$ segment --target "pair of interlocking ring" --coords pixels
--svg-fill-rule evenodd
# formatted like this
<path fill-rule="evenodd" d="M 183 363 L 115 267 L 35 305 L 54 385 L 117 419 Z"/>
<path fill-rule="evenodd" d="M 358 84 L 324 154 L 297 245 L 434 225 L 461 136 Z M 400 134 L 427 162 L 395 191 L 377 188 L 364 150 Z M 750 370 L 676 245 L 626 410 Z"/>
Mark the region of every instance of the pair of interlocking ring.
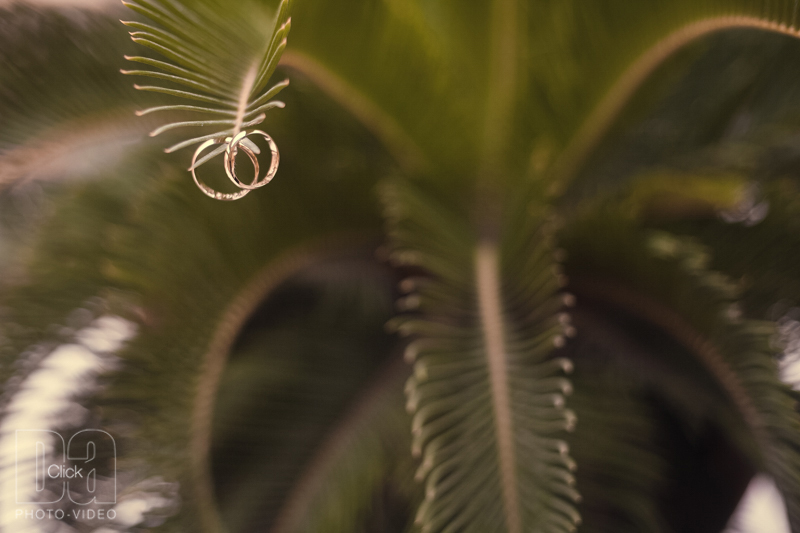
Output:
<path fill-rule="evenodd" d="M 279 163 L 279 151 L 273 139 L 263 131 L 254 130 L 250 132 L 242 131 L 232 137 L 210 139 L 201 144 L 194 153 L 190 169 L 195 183 L 202 192 L 211 198 L 224 201 L 230 201 L 242 198 L 252 190 L 262 187 L 271 181 L 276 174 Z M 195 171 L 198 158 L 210 146 L 225 144 L 224 157 L 224 166 L 227 177 L 241 190 L 234 193 L 223 193 L 215 190 L 207 185 L 198 178 Z M 260 168 L 254 143 L 244 144 L 243 141 L 253 134 L 260 135 L 266 139 L 271 152 L 271 159 L 269 168 L 265 176 L 259 180 Z M 254 177 L 251 183 L 244 183 L 236 176 L 236 158 L 240 148 L 250 159 L 254 168 Z"/>

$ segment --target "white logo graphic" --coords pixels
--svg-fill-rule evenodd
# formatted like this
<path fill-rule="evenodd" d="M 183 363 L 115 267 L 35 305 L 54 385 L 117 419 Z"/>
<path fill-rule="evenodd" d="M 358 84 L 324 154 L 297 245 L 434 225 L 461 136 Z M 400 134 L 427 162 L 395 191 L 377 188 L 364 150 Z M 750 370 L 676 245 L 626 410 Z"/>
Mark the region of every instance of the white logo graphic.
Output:
<path fill-rule="evenodd" d="M 112 436 L 104 430 L 89 429 L 76 432 L 65 445 L 64 437 L 51 430 L 16 430 L 16 504 L 48 504 L 60 502 L 66 494 L 72 502 L 79 505 L 116 503 L 116 445 Z M 98 474 L 111 483 L 103 482 L 104 487 L 109 487 L 98 493 Z"/>

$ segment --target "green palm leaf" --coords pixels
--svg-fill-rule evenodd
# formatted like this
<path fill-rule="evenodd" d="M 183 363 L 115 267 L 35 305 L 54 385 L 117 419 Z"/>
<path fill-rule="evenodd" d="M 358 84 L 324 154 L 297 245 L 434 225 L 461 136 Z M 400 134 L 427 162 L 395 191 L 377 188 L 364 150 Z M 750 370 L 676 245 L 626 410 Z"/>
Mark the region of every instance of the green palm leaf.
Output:
<path fill-rule="evenodd" d="M 552 179 L 564 179 L 567 183 L 582 169 L 588 158 L 604 139 L 625 108 L 662 65 L 688 46 L 721 32 L 745 29 L 782 34 L 797 39 L 798 14 L 794 2 L 779 0 L 712 0 L 701 2 L 663 2 L 656 0 L 641 2 L 633 6 L 623 1 L 612 0 L 571 7 L 542 6 L 542 10 L 552 10 L 560 23 L 545 25 L 540 12 L 532 10 L 531 19 L 537 30 L 530 33 L 543 46 L 549 45 L 548 54 L 529 62 L 530 84 L 548 95 L 543 99 L 528 99 L 520 126 L 547 122 L 538 144 L 549 148 L 553 157 L 549 160 Z"/>
<path fill-rule="evenodd" d="M 785 499 L 790 524 L 795 531 L 800 525 L 800 424 L 796 409 L 796 400 L 791 391 L 778 377 L 773 340 L 775 332 L 773 323 L 742 319 L 735 286 L 722 274 L 708 270 L 709 257 L 703 248 L 691 241 L 685 242 L 663 232 L 648 232 L 637 229 L 632 222 L 602 209 L 599 217 L 587 216 L 572 226 L 564 244 L 570 252 L 569 271 L 577 294 L 607 302 L 658 325 L 696 356 L 736 412 L 732 439 L 774 478 Z M 749 436 L 747 442 L 736 436 L 743 431 Z M 587 277 L 585 268 L 592 271 L 591 277 Z M 603 234 L 602 242 L 596 238 Z"/>
<path fill-rule="evenodd" d="M 523 531 L 536 526 L 570 532 L 583 514 L 591 531 L 658 529 L 657 481 L 665 465 L 648 450 L 657 420 L 634 386 L 616 392 L 584 375 L 574 407 L 586 413 L 587 437 L 563 435 L 575 420 L 562 399 L 571 386 L 562 375 L 572 364 L 554 351 L 574 331 L 561 311 L 562 278 L 555 260 L 545 189 L 555 181 L 567 186 L 583 168 L 585 183 L 598 183 L 585 162 L 648 79 L 682 47 L 715 31 L 745 27 L 795 36 L 796 13 L 794 1 L 716 0 L 563 2 L 375 0 L 308 0 L 296 5 L 294 43 L 280 61 L 298 73 L 298 96 L 309 110 L 305 118 L 276 124 L 289 140 L 289 172 L 299 183 L 276 187 L 274 198 L 253 200 L 234 212 L 205 205 L 185 192 L 176 167 L 144 153 L 126 169 L 104 168 L 105 184 L 69 188 L 35 246 L 23 245 L 27 283 L 7 293 L 0 374 L 10 397 L 38 360 L 25 354 L 73 340 L 69 317 L 89 303 L 126 315 L 140 332 L 119 355 L 124 367 L 109 377 L 103 411 L 129 444 L 128 471 L 179 480 L 185 510 L 164 527 L 186 530 L 217 527 L 207 467 L 212 405 L 218 377 L 237 331 L 270 287 L 308 253 L 315 262 L 319 243 L 345 231 L 375 232 L 378 220 L 369 188 L 391 167 L 371 158 L 377 147 L 366 136 L 324 150 L 343 119 L 306 81 L 315 85 L 363 122 L 386 146 L 415 186 L 398 179 L 383 191 L 394 261 L 406 277 L 399 330 L 414 336 L 407 356 L 415 361 L 407 399 L 413 415 L 412 448 L 422 461 L 417 475 L 426 492 L 416 517 L 424 530 Z M 737 298 L 725 280 L 708 269 L 696 247 L 598 217 L 563 233 L 575 287 L 599 271 L 635 294 L 632 302 L 606 298 L 673 336 L 701 361 L 674 367 L 691 375 L 693 407 L 682 399 L 681 371 L 655 383 L 688 421 L 719 416 L 730 440 L 776 478 L 787 499 L 793 526 L 798 527 L 796 399 L 777 381 L 769 341 L 770 325 L 738 320 L 730 313 Z M 162 57 L 131 57 L 144 68 L 126 72 L 157 80 L 143 90 L 186 101 L 144 109 L 146 117 L 170 116 L 153 134 L 194 127 L 207 128 L 167 151 L 236 133 L 261 121 L 285 83 L 266 89 L 285 45 L 290 1 L 272 10 L 258 3 L 138 1 L 129 6 L 153 22 L 130 21 L 133 39 Z M 378 442 L 394 436 L 402 417 L 381 405 L 348 440 L 365 458 L 337 447 L 314 473 L 313 496 L 299 496 L 287 529 L 357 527 L 372 492 L 388 478 L 394 447 Z M 3 148 L 37 147 L 25 112 L 0 107 L 13 126 L 2 125 Z M 59 99 L 46 81 L 41 92 L 57 111 L 86 98 L 77 90 Z M 277 431 L 271 450 L 308 451 L 314 443 L 295 444 L 290 432 Z M 265 490 L 274 496 L 291 486 L 302 461 L 290 461 L 291 468 Z M 300 329 L 294 347 L 320 357 L 327 352 Z M 567 441 L 590 475 L 575 488 Z M 595 477 L 611 470 L 615 490 L 605 490 Z M 765 284 L 758 306 L 784 292 Z M 282 332 L 269 330 L 262 343 L 274 347 Z M 230 386 L 250 384 L 259 372 L 251 370 Z M 601 412 L 592 398 L 602 395 L 613 413 Z M 698 127 L 717 118 L 693 117 L 688 127 Z M 244 510 L 228 507 L 234 522 L 255 507 Z M 299 371 L 291 376 L 302 390 L 310 390 Z M 616 464 L 623 452 L 640 464 Z M 518 186 L 532 176 L 543 178 L 534 186 Z M 12 93 L 23 94 L 26 85 L 14 82 Z M 602 522 L 608 508 L 619 521 Z M 282 420 L 269 420 L 264 426 L 280 429 Z M 674 325 L 691 322 L 691 335 Z M 372 416 L 392 418 L 383 428 Z M 730 261 L 736 275 L 748 270 Z M 640 297 L 656 303 L 637 308 Z M 566 219 L 582 213 L 564 208 Z M 791 273 L 790 257 L 779 268 Z M 709 213 L 721 205 L 712 197 Z"/>
<path fill-rule="evenodd" d="M 121 55 L 131 50 L 132 43 L 119 34 L 119 26 L 105 14 L 89 12 L 78 17 L 56 10 L 42 10 L 21 4 L 0 9 L 0 107 L 0 192 L 28 181 L 51 182 L 97 177 L 120 163 L 140 146 L 139 140 L 153 124 L 147 119 L 136 119 L 132 112 L 144 101 L 116 71 L 115 65 L 123 64 Z"/>
<path fill-rule="evenodd" d="M 623 343 L 615 342 L 608 323 L 597 329 L 593 328 L 591 315 L 578 301 L 573 316 L 580 334 L 566 346 L 561 354 L 575 361 L 576 369 L 571 379 L 576 389 L 569 405 L 581 416 L 576 430 L 567 440 L 573 458 L 579 466 L 576 475 L 576 488 L 583 498 L 578 507 L 583 522 L 578 531 L 597 533 L 609 532 L 657 532 L 665 530 L 664 518 L 659 513 L 658 505 L 664 491 L 664 482 L 672 473 L 663 449 L 655 450 L 647 443 L 658 438 L 659 427 L 663 422 L 648 397 L 652 395 L 649 376 L 643 378 L 636 373 L 642 366 L 631 365 Z"/>
<path fill-rule="evenodd" d="M 102 407 L 100 422 L 120 441 L 119 471 L 132 479 L 131 491 L 140 483 L 158 476 L 171 485 L 178 483 L 182 512 L 164 525 L 165 530 L 215 530 L 219 525 L 208 468 L 214 390 L 228 350 L 251 312 L 278 283 L 301 267 L 349 246 L 361 247 L 372 239 L 380 219 L 369 201 L 373 175 L 385 167 L 385 155 L 379 150 L 358 165 L 345 165 L 324 175 L 322 185 L 312 160 L 338 158 L 371 141 L 358 127 L 337 125 L 335 143 L 313 142 L 320 151 L 306 160 L 299 154 L 313 154 L 296 141 L 309 138 L 305 132 L 281 130 L 289 160 L 284 171 L 297 178 L 274 184 L 281 193 L 246 200 L 234 213 L 215 202 L 196 202 L 196 193 L 177 164 L 164 163 L 162 153 L 139 157 L 138 164 L 98 182 L 75 185 L 27 249 L 28 282 L 4 293 L 4 304 L 13 310 L 4 316 L 0 346 L 0 372 L 6 397 L 13 397 L 38 365 L 37 354 L 47 354 L 56 346 L 74 342 L 71 317 L 85 308 L 116 314 L 137 325 L 138 333 L 116 354 L 122 366 L 102 377 L 107 387 L 83 404 Z M 333 134 L 311 114 L 293 114 L 291 123 L 316 124 L 315 133 L 328 140 Z M 184 220 L 183 225 L 170 222 L 174 215 Z M 11 364 L 18 359 L 26 365 Z"/>
<path fill-rule="evenodd" d="M 512 169 L 515 176 L 539 173 L 566 186 L 583 167 L 630 102 L 660 68 L 684 48 L 715 33 L 745 29 L 796 36 L 797 14 L 792 0 L 721 0 L 673 2 L 650 0 L 632 5 L 622 0 L 607 0 L 576 5 L 553 2 L 528 3 L 511 0 L 472 2 L 467 10 L 461 2 L 438 2 L 434 8 L 424 2 L 367 2 L 355 10 L 345 2 L 318 0 L 297 4 L 297 15 L 303 22 L 296 31 L 284 64 L 306 75 L 372 129 L 410 170 L 447 169 L 435 179 L 445 181 L 457 175 L 474 179 L 491 167 Z M 403 57 L 387 71 L 386 58 Z"/>
<path fill-rule="evenodd" d="M 259 529 L 297 531 L 299 523 L 313 520 L 311 515 L 321 511 L 313 500 L 322 486 L 362 473 L 372 480 L 365 488 L 341 494 L 342 511 L 330 517 L 332 528 L 339 515 L 338 529 L 347 530 L 348 519 L 356 523 L 367 511 L 373 485 L 381 483 L 392 462 L 381 456 L 385 453 L 395 459 L 399 449 L 407 457 L 407 446 L 396 442 L 394 456 L 383 442 L 382 433 L 407 435 L 407 419 L 402 410 L 402 381 L 407 373 L 397 356 L 396 341 L 382 329 L 392 310 L 391 279 L 371 259 L 368 248 L 361 253 L 332 258 L 324 264 L 303 269 L 267 299 L 253 316 L 237 342 L 222 380 L 214 415 L 214 446 L 212 452 L 216 493 L 226 525 L 232 532 Z M 374 458 L 360 463 L 356 453 L 338 475 L 333 473 L 342 457 L 349 455 L 348 444 L 360 447 L 363 439 Z"/>
<path fill-rule="evenodd" d="M 500 241 L 474 239 L 458 213 L 407 184 L 385 187 L 383 196 L 389 218 L 394 260 L 400 265 L 425 269 L 431 278 L 410 278 L 403 283 L 415 288 L 401 306 L 419 310 L 419 315 L 399 319 L 398 331 L 415 337 L 405 353 L 414 363 L 414 374 L 407 384 L 408 406 L 412 413 L 412 452 L 422 460 L 416 477 L 425 481 L 425 498 L 415 518 L 424 531 L 503 531 L 520 532 L 530 530 L 572 531 L 580 521 L 575 504 L 580 498 L 574 487 L 573 466 L 563 434 L 574 427 L 575 415 L 564 407 L 564 397 L 572 388 L 562 374 L 573 367 L 568 360 L 550 357 L 553 348 L 564 344 L 565 316 L 558 315 L 563 302 L 558 292 L 561 280 L 556 272 L 543 216 L 529 216 L 530 203 L 513 204 L 502 224 Z"/>
<path fill-rule="evenodd" d="M 210 115 L 216 118 L 171 122 L 152 131 L 150 135 L 154 136 L 176 128 L 209 126 L 217 131 L 180 142 L 166 149 L 167 153 L 211 139 L 234 136 L 243 129 L 262 123 L 269 109 L 285 106 L 282 102 L 270 100 L 288 85 L 288 79 L 264 91 L 286 46 L 286 38 L 291 26 L 290 12 L 291 0 L 283 0 L 273 15 L 261 5 L 253 2 L 244 2 L 225 6 L 211 2 L 199 2 L 189 8 L 176 2 L 146 1 L 124 2 L 131 9 L 155 22 L 158 26 L 133 21 L 123 22 L 131 29 L 132 40 L 157 52 L 169 61 L 139 56 L 125 56 L 131 61 L 146 65 L 152 69 L 122 71 L 127 74 L 151 77 L 166 83 L 155 85 L 136 85 L 136 89 L 161 93 L 190 100 L 193 104 L 171 104 L 141 110 L 139 114 L 176 111 Z M 203 157 L 195 166 L 222 152 L 223 147 Z"/>
<path fill-rule="evenodd" d="M 797 225 L 797 217 L 800 207 L 797 184 L 791 179 L 784 179 L 766 184 L 756 200 L 767 203 L 769 211 L 763 221 L 751 227 L 741 223 L 726 223 L 720 220 L 703 223 L 670 223 L 660 225 L 673 232 L 698 239 L 712 252 L 710 259 L 713 268 L 741 281 L 743 310 L 749 316 L 760 319 L 779 320 L 781 313 L 800 303 L 800 278 L 796 275 L 797 253 L 800 248 L 800 229 Z"/>

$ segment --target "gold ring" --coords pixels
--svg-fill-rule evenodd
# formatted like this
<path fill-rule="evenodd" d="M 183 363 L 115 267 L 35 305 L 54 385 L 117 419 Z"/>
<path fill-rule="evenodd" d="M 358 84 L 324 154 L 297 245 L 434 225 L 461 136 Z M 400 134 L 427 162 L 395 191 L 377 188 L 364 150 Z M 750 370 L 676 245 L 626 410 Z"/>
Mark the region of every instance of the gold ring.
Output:
<path fill-rule="evenodd" d="M 232 138 L 225 139 L 228 143 L 224 155 L 224 165 L 226 173 L 231 181 L 243 190 L 251 190 L 259 188 L 270 182 L 274 177 L 278 168 L 280 157 L 277 146 L 271 137 L 263 131 L 258 130 L 254 130 L 250 132 L 243 131 Z M 251 134 L 257 134 L 263 136 L 268 142 L 271 153 L 271 159 L 269 168 L 264 178 L 258 181 L 259 167 L 255 165 L 256 171 L 255 176 L 251 184 L 244 184 L 236 175 L 235 168 L 236 164 L 235 159 L 239 146 L 253 159 L 253 152 L 247 146 L 240 143 Z"/>
<path fill-rule="evenodd" d="M 250 189 L 244 188 L 234 193 L 222 193 L 211 188 L 201 181 L 197 176 L 195 170 L 195 164 L 200 154 L 208 147 L 218 144 L 229 143 L 229 139 L 216 138 L 207 140 L 198 147 L 193 156 L 190 169 L 195 183 L 200 190 L 209 197 L 215 199 L 223 201 L 231 201 L 240 199 L 249 193 Z M 260 170 L 258 161 L 256 156 L 251 149 L 246 146 L 242 146 L 242 150 L 247 154 L 254 166 L 255 172 L 254 180 L 257 179 Z M 226 163 L 226 174 L 228 174 L 228 166 Z M 227 150 L 226 152 L 226 160 L 227 158 Z"/>

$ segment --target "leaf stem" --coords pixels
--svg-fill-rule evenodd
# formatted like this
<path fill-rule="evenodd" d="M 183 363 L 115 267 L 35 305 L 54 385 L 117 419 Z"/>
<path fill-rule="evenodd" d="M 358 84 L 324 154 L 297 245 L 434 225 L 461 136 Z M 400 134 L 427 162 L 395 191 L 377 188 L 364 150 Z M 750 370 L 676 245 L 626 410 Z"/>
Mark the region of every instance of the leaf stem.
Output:
<path fill-rule="evenodd" d="M 475 259 L 476 279 L 480 316 L 486 347 L 497 434 L 497 449 L 501 475 L 502 493 L 506 515 L 506 521 L 509 533 L 522 533 L 522 525 L 517 490 L 515 450 L 508 380 L 508 372 L 500 290 L 499 255 L 496 246 L 490 243 L 481 243 L 476 250 Z"/>
<path fill-rule="evenodd" d="M 234 126 L 233 137 L 240 132 L 243 124 L 249 102 L 249 98 L 255 82 L 258 71 L 258 64 L 254 63 L 250 68 L 245 76 L 239 96 L 236 117 Z"/>
<path fill-rule="evenodd" d="M 294 50 L 283 53 L 280 64 L 286 66 L 303 74 L 328 96 L 350 112 L 369 130 L 380 140 L 395 159 L 405 170 L 411 173 L 423 171 L 431 167 L 426 155 L 413 138 L 394 117 L 384 111 L 377 102 L 369 99 L 363 92 L 311 57 L 301 52 Z"/>
<path fill-rule="evenodd" d="M 193 489 L 198 506 L 202 513 L 202 523 L 206 526 L 204 531 L 213 532 L 223 531 L 218 511 L 216 507 L 210 466 L 211 430 L 214 407 L 222 374 L 232 347 L 247 319 L 272 290 L 299 270 L 339 253 L 342 247 L 356 248 L 364 243 L 362 235 L 346 235 L 308 242 L 278 253 L 251 279 L 233 299 L 227 308 L 222 311 L 203 359 L 202 366 L 197 380 L 191 418 L 190 455 L 194 477 Z"/>
<path fill-rule="evenodd" d="M 765 30 L 799 38 L 800 33 L 797 29 L 775 22 L 751 16 L 726 16 L 704 19 L 684 25 L 656 43 L 640 56 L 626 69 L 592 111 L 554 164 L 553 175 L 557 193 L 566 188 L 596 147 L 635 93 L 655 70 L 676 52 L 691 42 L 709 34 L 727 29 L 740 28 L 749 28 Z"/>

